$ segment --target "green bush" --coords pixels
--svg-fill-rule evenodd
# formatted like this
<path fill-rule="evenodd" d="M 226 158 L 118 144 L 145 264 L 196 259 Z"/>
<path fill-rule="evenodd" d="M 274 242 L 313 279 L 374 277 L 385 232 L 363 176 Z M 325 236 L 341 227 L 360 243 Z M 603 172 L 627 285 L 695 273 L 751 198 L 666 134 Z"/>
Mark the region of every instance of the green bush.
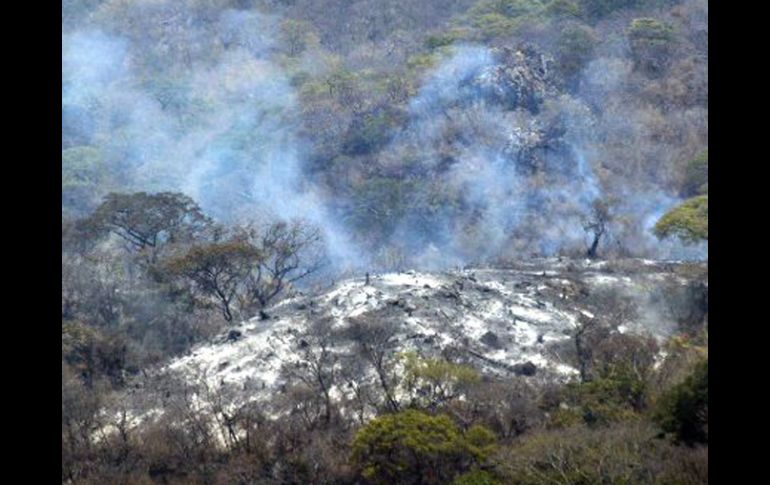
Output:
<path fill-rule="evenodd" d="M 474 426 L 464 434 L 447 415 L 434 416 L 415 410 L 408 410 L 399 413 L 378 417 L 359 430 L 352 443 L 352 462 L 360 467 L 362 476 L 372 483 L 429 484 L 447 483 L 457 474 L 473 464 L 485 460 L 495 449 L 495 438 L 492 432 L 480 426 Z"/>
<path fill-rule="evenodd" d="M 443 47 L 451 45 L 461 38 L 461 34 L 456 31 L 451 31 L 449 32 L 443 32 L 435 34 L 428 36 L 425 42 L 426 47 L 430 50 L 434 50 Z"/>
<path fill-rule="evenodd" d="M 342 147 L 343 153 L 351 156 L 368 154 L 376 151 L 383 147 L 390 139 L 393 128 L 398 124 L 394 114 L 382 109 L 381 111 L 364 115 L 354 121 L 345 137 Z"/>
<path fill-rule="evenodd" d="M 565 390 L 565 404 L 552 412 L 548 424 L 548 428 L 560 428 L 583 424 L 591 426 L 606 426 L 613 423 L 639 420 L 641 416 L 633 406 L 634 400 L 638 399 L 643 388 L 640 384 L 631 380 L 600 378 L 585 383 L 569 384 Z"/>
<path fill-rule="evenodd" d="M 536 0 L 481 0 L 469 10 L 469 14 L 474 17 L 478 17 L 489 14 L 494 14 L 510 18 L 518 17 L 535 11 L 542 7 L 543 2 Z"/>
<path fill-rule="evenodd" d="M 494 478 L 493 475 L 486 471 L 482 470 L 473 470 L 457 477 L 452 483 L 452 485 L 501 485 L 501 482 Z"/>
<path fill-rule="evenodd" d="M 661 397 L 655 415 L 656 420 L 665 431 L 672 434 L 675 440 L 690 445 L 698 443 L 708 443 L 708 358 L 696 366 L 694 372 L 681 383 L 675 386 Z"/>
<path fill-rule="evenodd" d="M 478 31 L 478 36 L 481 40 L 486 41 L 500 37 L 512 35 L 520 24 L 516 20 L 497 13 L 487 13 L 474 18 L 472 24 Z"/>
<path fill-rule="evenodd" d="M 556 47 L 558 64 L 565 76 L 570 77 L 577 75 L 591 58 L 597 43 L 597 40 L 592 29 L 586 26 L 577 24 L 568 26 L 559 36 Z"/>
<path fill-rule="evenodd" d="M 586 15 L 590 18 L 601 18 L 621 9 L 638 6 L 645 0 L 580 0 L 580 4 Z"/>
<path fill-rule="evenodd" d="M 651 74 L 656 74 L 663 70 L 666 66 L 676 41 L 674 29 L 669 25 L 652 18 L 637 18 L 632 21 L 628 30 L 628 35 L 633 59 L 637 68 Z"/>
<path fill-rule="evenodd" d="M 551 17 L 569 17 L 580 18 L 583 14 L 583 10 L 580 4 L 574 0 L 553 0 L 545 6 L 545 13 Z"/>
<path fill-rule="evenodd" d="M 706 150 L 686 163 L 685 170 L 685 175 L 682 189 L 683 195 L 689 197 L 697 195 L 708 194 L 708 150 Z"/>
<path fill-rule="evenodd" d="M 616 358 L 608 354 L 601 356 L 601 366 L 597 368 L 595 377 L 591 381 L 567 384 L 563 391 L 560 407 L 552 412 L 548 424 L 550 428 L 566 427 L 581 424 L 592 426 L 606 426 L 614 423 L 640 420 L 649 400 L 650 389 L 648 383 L 649 368 L 653 361 L 643 347 L 631 347 L 628 342 L 623 346 L 616 342 Z"/>

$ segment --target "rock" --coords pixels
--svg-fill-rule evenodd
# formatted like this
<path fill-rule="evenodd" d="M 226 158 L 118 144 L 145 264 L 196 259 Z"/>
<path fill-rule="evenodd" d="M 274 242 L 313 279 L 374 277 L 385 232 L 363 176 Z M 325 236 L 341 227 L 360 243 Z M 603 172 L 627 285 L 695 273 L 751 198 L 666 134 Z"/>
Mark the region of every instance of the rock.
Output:
<path fill-rule="evenodd" d="M 301 339 L 299 343 L 299 347 L 304 349 L 305 348 L 309 347 L 309 343 L 306 340 L 302 339 Z"/>
<path fill-rule="evenodd" d="M 481 342 L 490 347 L 495 349 L 499 349 L 500 347 L 499 337 L 494 332 L 488 331 L 480 338 Z"/>
<path fill-rule="evenodd" d="M 541 53 L 531 45 L 523 45 L 516 49 L 508 47 L 495 50 L 494 55 L 497 62 L 493 65 L 484 68 L 470 80 L 470 85 L 476 89 L 481 97 L 492 103 L 503 105 L 504 109 L 512 110 L 518 108 L 523 108 L 534 114 L 538 113 L 547 95 L 555 91 L 553 72 L 550 67 L 553 62 L 551 58 Z"/>
<path fill-rule="evenodd" d="M 513 367 L 514 373 L 517 375 L 529 376 L 533 376 L 536 374 L 537 368 L 535 364 L 529 361 L 522 364 L 518 364 Z"/>

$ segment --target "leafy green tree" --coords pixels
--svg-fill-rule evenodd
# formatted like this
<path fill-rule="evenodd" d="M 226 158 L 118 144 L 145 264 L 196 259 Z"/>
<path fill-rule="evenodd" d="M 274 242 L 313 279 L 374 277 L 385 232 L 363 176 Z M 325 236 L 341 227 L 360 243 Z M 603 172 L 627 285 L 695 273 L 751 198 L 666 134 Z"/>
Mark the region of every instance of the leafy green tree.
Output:
<path fill-rule="evenodd" d="M 677 237 L 687 243 L 695 243 L 701 241 L 708 241 L 708 195 L 702 195 L 688 200 L 670 211 L 661 218 L 656 224 L 654 230 L 655 234 L 660 238 Z"/>
<path fill-rule="evenodd" d="M 457 473 L 472 464 L 485 460 L 494 450 L 495 437 L 491 431 L 480 426 L 473 427 L 465 433 L 446 415 L 433 416 L 416 410 L 408 410 L 398 413 L 378 417 L 359 430 L 352 444 L 352 460 L 361 468 L 363 476 L 372 483 L 431 484 L 447 483 Z"/>

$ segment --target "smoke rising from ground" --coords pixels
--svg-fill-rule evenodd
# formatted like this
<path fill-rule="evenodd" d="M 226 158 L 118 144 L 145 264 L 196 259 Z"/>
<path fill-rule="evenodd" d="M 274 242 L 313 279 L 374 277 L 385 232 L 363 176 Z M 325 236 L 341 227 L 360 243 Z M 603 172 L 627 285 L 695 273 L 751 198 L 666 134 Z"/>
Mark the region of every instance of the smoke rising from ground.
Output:
<path fill-rule="evenodd" d="M 100 145 L 113 169 L 117 169 L 119 191 L 182 191 L 195 199 L 207 213 L 223 221 L 303 218 L 323 228 L 331 258 L 339 262 L 358 257 L 345 238 L 345 231 L 329 218 L 322 197 L 302 179 L 304 145 L 295 135 L 299 114 L 294 93 L 280 67 L 270 61 L 269 50 L 273 20 L 251 12 L 224 11 L 220 18 L 222 35 L 226 42 L 238 45 L 222 53 L 216 62 L 191 71 L 183 79 L 184 90 L 172 93 L 161 101 L 152 86 L 134 72 L 135 57 L 129 56 L 128 41 L 96 30 L 77 32 L 63 37 L 63 108 L 65 112 L 76 112 L 89 120 L 92 127 L 85 135 L 87 142 Z M 193 107 L 178 116 L 169 113 L 162 101 Z"/>
<path fill-rule="evenodd" d="M 298 136 L 302 113 L 295 89 L 274 55 L 279 19 L 253 11 L 227 10 L 208 15 L 206 29 L 194 10 L 183 5 L 162 1 L 137 4 L 136 14 L 166 16 L 179 24 L 174 37 L 146 50 L 136 40 L 101 28 L 93 22 L 64 34 L 63 39 L 63 146 L 98 146 L 113 191 L 182 191 L 195 199 L 207 213 L 222 221 L 303 218 L 323 228 L 332 262 L 338 269 L 370 267 L 378 259 L 354 244 L 355 231 L 330 214 L 337 196 L 308 181 L 305 164 L 313 148 Z M 606 243 L 638 256 L 673 258 L 707 256 L 706 247 L 685 248 L 676 242 L 659 243 L 649 231 L 658 217 L 681 201 L 660 185 L 626 183 L 617 177 L 601 180 L 596 169 L 603 152 L 602 140 L 625 127 L 611 125 L 582 100 L 547 88 L 538 111 L 502 103 L 493 77 L 500 59 L 486 47 L 457 47 L 427 75 L 408 109 L 408 123 L 380 153 L 378 161 L 385 167 L 418 167 L 421 173 L 409 202 L 413 205 L 397 222 L 387 244 L 399 250 L 408 265 L 433 269 L 509 257 L 583 252 L 591 240 L 583 227 L 595 200 L 611 199 L 615 220 Z M 593 102 L 622 87 L 629 65 L 621 60 L 599 59 L 589 65 L 584 75 L 584 98 Z M 166 58 L 175 63 L 171 68 L 158 67 Z M 637 120 L 632 116 L 625 121 L 636 130 Z M 539 166 L 529 167 L 534 152 Z"/>
<path fill-rule="evenodd" d="M 499 75 L 500 59 L 487 48 L 465 46 L 457 49 L 434 70 L 410 105 L 410 125 L 384 152 L 384 157 L 396 163 L 418 152 L 422 167 L 429 167 L 455 197 L 456 206 L 442 207 L 427 218 L 412 213 L 402 220 L 391 242 L 400 246 L 420 264 L 435 268 L 487 260 L 494 257 L 551 256 L 565 252 L 580 253 L 590 245 L 590 236 L 584 228 L 596 201 L 609 200 L 616 223 L 611 223 L 602 248 L 613 250 L 618 249 L 637 256 L 672 258 L 700 258 L 706 254 L 705 246 L 687 248 L 677 241 L 661 243 L 652 235 L 652 228 L 659 217 L 683 201 L 666 193 L 661 185 L 636 186 L 613 178 L 611 191 L 605 190 L 592 167 L 601 150 L 600 142 L 610 127 L 603 125 L 583 102 L 568 95 L 548 92 L 548 86 L 543 85 L 543 106 L 534 113 L 526 108 L 527 94 L 520 95 L 512 110 L 499 100 L 513 97 L 505 92 L 505 79 L 489 80 Z M 605 84 L 618 84 L 624 72 L 604 73 Z M 514 71 L 510 82 L 515 82 L 519 73 Z M 533 172 L 527 164 L 540 164 Z M 490 83 L 496 92 L 486 92 Z"/>

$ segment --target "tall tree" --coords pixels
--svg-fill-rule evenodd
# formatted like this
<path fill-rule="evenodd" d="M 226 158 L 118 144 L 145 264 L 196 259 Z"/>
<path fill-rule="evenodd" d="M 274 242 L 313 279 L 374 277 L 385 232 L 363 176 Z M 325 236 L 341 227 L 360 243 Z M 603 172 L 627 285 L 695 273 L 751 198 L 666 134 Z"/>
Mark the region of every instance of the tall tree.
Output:
<path fill-rule="evenodd" d="M 202 211 L 192 198 L 180 193 L 163 192 L 153 194 L 138 192 L 129 194 L 113 193 L 107 195 L 102 203 L 89 218 L 93 224 L 103 227 L 127 242 L 131 248 L 137 251 L 150 250 L 151 258 L 155 261 L 159 248 L 166 243 L 192 241 L 211 225 L 211 221 Z"/>
<path fill-rule="evenodd" d="M 171 258 L 167 264 L 167 269 L 172 276 L 184 278 L 191 283 L 194 290 L 203 301 L 213 298 L 219 306 L 225 320 L 230 323 L 233 318 L 234 305 L 244 302 L 247 296 L 244 292 L 244 283 L 252 268 L 260 264 L 261 253 L 258 249 L 244 241 L 233 240 L 193 247 L 183 255 Z"/>

